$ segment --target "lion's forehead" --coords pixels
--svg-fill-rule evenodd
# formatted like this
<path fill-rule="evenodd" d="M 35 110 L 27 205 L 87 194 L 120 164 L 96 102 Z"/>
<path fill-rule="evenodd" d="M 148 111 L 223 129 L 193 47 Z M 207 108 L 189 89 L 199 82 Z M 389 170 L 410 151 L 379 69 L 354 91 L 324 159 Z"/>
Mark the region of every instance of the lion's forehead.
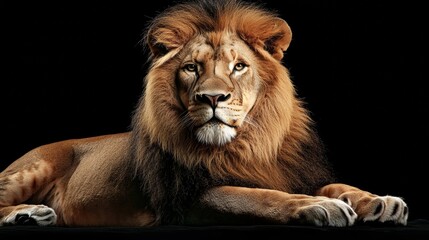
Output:
<path fill-rule="evenodd" d="M 219 39 L 215 38 L 212 35 L 209 34 L 200 36 L 191 41 L 190 48 L 188 54 L 186 60 L 198 62 L 217 61 L 222 61 L 229 65 L 233 62 L 249 59 L 251 54 L 246 44 L 241 40 L 228 34 L 224 34 L 220 35 Z"/>

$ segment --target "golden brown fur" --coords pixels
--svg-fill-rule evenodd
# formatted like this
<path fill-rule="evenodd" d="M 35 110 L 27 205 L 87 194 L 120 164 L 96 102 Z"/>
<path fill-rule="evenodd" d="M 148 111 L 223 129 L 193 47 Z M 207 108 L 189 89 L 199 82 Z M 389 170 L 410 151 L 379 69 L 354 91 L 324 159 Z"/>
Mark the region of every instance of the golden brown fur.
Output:
<path fill-rule="evenodd" d="M 151 226 L 161 224 L 214 224 L 231 222 L 241 223 L 256 219 L 262 222 L 286 223 L 295 222 L 318 225 L 343 226 L 352 225 L 356 219 L 364 221 L 392 221 L 399 224 L 406 224 L 408 213 L 406 204 L 398 197 L 387 196 L 381 197 L 344 184 L 335 184 L 329 167 L 324 158 L 323 148 L 303 103 L 297 96 L 288 71 L 282 64 L 283 53 L 289 46 L 292 36 L 289 26 L 274 13 L 252 4 L 232 0 L 228 1 L 204 1 L 188 2 L 171 7 L 153 19 L 147 30 L 144 40 L 150 51 L 151 64 L 145 80 L 145 90 L 134 113 L 132 130 L 128 133 L 65 141 L 42 146 L 31 151 L 13 163 L 0 174 L 0 225 L 33 223 L 40 225 L 106 225 Z"/>

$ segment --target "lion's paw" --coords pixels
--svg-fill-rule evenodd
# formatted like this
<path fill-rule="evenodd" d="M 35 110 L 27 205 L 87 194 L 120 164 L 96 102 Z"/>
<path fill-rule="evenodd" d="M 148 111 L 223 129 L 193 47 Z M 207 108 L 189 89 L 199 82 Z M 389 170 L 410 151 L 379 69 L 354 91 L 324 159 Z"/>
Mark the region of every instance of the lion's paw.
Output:
<path fill-rule="evenodd" d="M 54 225 L 57 220 L 57 215 L 53 209 L 44 205 L 19 205 L 5 217 L 2 222 L 2 225 L 36 225 L 43 226 Z"/>
<path fill-rule="evenodd" d="M 358 220 L 363 222 L 372 223 L 390 223 L 402 225 L 406 225 L 408 217 L 408 208 L 406 203 L 400 197 L 390 196 L 376 196 L 374 197 L 364 197 L 353 203 L 346 199 L 345 201 L 354 206 L 355 211 L 358 215 Z"/>
<path fill-rule="evenodd" d="M 323 198 L 322 200 L 312 204 L 300 208 L 298 214 L 298 221 L 302 223 L 312 224 L 318 226 L 331 226 L 338 227 L 349 226 L 353 225 L 357 218 L 357 214 L 353 210 L 348 204 L 340 200 L 336 199 Z"/>

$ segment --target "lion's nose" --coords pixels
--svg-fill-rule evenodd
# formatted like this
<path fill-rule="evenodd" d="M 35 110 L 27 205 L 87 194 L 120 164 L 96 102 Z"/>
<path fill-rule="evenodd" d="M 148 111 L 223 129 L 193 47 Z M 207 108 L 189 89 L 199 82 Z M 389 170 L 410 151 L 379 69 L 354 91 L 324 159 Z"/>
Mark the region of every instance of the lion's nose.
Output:
<path fill-rule="evenodd" d="M 227 101 L 231 96 L 231 94 L 218 94 L 214 95 L 204 94 L 197 94 L 196 96 L 196 100 L 197 102 L 206 103 L 210 105 L 213 108 L 217 107 L 218 103 L 221 102 Z"/>

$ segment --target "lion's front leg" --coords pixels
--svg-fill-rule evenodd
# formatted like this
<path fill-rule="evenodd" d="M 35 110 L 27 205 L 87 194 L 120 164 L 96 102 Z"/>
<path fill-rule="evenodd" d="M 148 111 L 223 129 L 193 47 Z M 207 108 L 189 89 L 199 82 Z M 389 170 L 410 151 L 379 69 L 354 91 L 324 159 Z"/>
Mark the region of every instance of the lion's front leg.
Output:
<path fill-rule="evenodd" d="M 282 224 L 292 223 L 309 224 L 319 226 L 348 226 L 353 225 L 357 216 L 349 205 L 340 200 L 318 196 L 317 197 L 300 194 L 289 194 L 284 192 L 273 190 L 253 188 L 226 186 L 211 188 L 206 193 L 202 195 L 200 203 L 203 210 L 211 209 L 217 213 L 216 220 L 206 213 L 197 215 L 198 217 L 193 216 L 188 218 L 192 224 L 212 223 L 223 224 L 232 218 L 234 224 L 240 224 L 241 220 L 245 221 L 250 219 Z"/>
<path fill-rule="evenodd" d="M 317 195 L 327 196 L 327 197 L 339 199 L 350 205 L 358 215 L 358 220 L 364 222 L 375 222 L 388 223 L 390 222 L 395 224 L 406 225 L 408 217 L 408 208 L 406 203 L 400 197 L 390 196 L 379 196 L 366 191 L 364 191 L 355 187 L 344 184 L 330 184 L 320 189 L 317 193 Z"/>

